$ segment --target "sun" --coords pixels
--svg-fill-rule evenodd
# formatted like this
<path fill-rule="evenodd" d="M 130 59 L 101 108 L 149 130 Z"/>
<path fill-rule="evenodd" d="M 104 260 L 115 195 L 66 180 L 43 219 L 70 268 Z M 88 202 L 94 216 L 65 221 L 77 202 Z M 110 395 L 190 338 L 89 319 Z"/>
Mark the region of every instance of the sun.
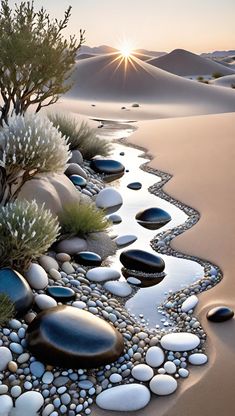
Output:
<path fill-rule="evenodd" d="M 125 42 L 121 45 L 119 49 L 120 51 L 120 55 L 125 58 L 129 58 L 132 54 L 133 52 L 133 48 L 131 44 L 132 43 L 125 41 L 127 42 Z"/>

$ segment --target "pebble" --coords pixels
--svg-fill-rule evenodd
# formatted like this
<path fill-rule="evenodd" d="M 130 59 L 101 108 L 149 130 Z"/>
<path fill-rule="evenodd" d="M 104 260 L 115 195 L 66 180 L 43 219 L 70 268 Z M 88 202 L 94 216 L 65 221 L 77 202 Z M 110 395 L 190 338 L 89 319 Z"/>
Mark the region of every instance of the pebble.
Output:
<path fill-rule="evenodd" d="M 109 267 L 96 267 L 89 270 L 86 275 L 86 278 L 91 281 L 98 282 L 103 282 L 111 280 L 117 280 L 120 278 L 120 274 L 119 271 L 116 270 Z"/>
<path fill-rule="evenodd" d="M 11 396 L 15 398 L 19 397 L 21 394 L 22 390 L 20 386 L 16 385 L 17 386 L 13 386 L 11 389 Z"/>
<path fill-rule="evenodd" d="M 29 284 L 32 288 L 37 290 L 44 289 L 48 284 L 48 277 L 46 272 L 39 264 L 35 263 L 31 263 L 29 269 L 25 273 L 25 277 Z"/>
<path fill-rule="evenodd" d="M 181 307 L 182 312 L 188 312 L 189 310 L 193 310 L 197 305 L 199 300 L 197 296 L 196 295 L 192 295 L 186 299 L 183 303 Z"/>
<path fill-rule="evenodd" d="M 81 301 L 77 301 L 73 302 L 72 306 L 75 307 L 80 308 L 78 309 L 83 309 L 87 307 L 85 306 L 87 306 L 85 302 Z"/>
<path fill-rule="evenodd" d="M 0 347 L 0 371 L 2 371 L 6 369 L 8 365 L 9 362 L 12 361 L 12 354 L 10 350 L 6 347 Z"/>
<path fill-rule="evenodd" d="M 35 302 L 38 307 L 42 310 L 43 310 L 57 306 L 57 302 L 53 298 L 49 296 L 44 294 L 40 294 L 35 296 Z"/>
<path fill-rule="evenodd" d="M 126 246 L 131 244 L 137 240 L 137 236 L 133 235 L 125 235 L 117 237 L 114 241 L 117 245 L 119 247 Z"/>
<path fill-rule="evenodd" d="M 164 368 L 168 374 L 173 374 L 175 373 L 177 369 L 175 364 L 171 361 L 167 361 L 166 363 L 165 361 Z"/>
<path fill-rule="evenodd" d="M 153 369 L 149 366 L 145 364 L 141 364 L 137 365 L 133 368 L 131 373 L 133 377 L 137 380 L 142 381 L 149 381 L 154 375 Z"/>
<path fill-rule="evenodd" d="M 165 355 L 163 350 L 159 347 L 155 346 L 151 346 L 147 351 L 146 356 L 146 363 L 153 368 L 161 366 L 165 359 Z"/>
<path fill-rule="evenodd" d="M 104 284 L 104 288 L 111 293 L 117 296 L 121 297 L 125 297 L 130 296 L 132 292 L 132 288 L 131 287 L 127 282 L 119 281 L 109 281 Z"/>
<path fill-rule="evenodd" d="M 71 260 L 71 256 L 69 254 L 65 253 L 59 253 L 56 255 L 56 259 L 60 262 L 63 263 Z"/>
<path fill-rule="evenodd" d="M 117 411 L 136 411 L 141 409 L 145 407 L 149 402 L 151 397 L 149 389 L 143 385 L 133 383 L 124 385 L 116 386 L 104 391 L 99 394 L 96 399 L 96 404 L 101 408 L 106 410 Z"/>
<path fill-rule="evenodd" d="M 30 370 L 33 375 L 39 378 L 41 378 L 44 372 L 45 372 L 45 368 L 44 364 L 38 361 L 35 361 L 30 364 Z"/>
<path fill-rule="evenodd" d="M 164 374 L 159 374 L 155 376 L 154 376 L 150 382 L 150 390 L 154 393 L 161 396 L 172 394 L 177 388 L 177 382 L 172 376 Z"/>
<path fill-rule="evenodd" d="M 189 375 L 189 371 L 187 369 L 181 368 L 178 370 L 178 374 L 183 378 L 187 378 Z"/>
<path fill-rule="evenodd" d="M 13 402 L 11 397 L 7 395 L 1 395 L 0 398 L 0 416 L 8 416 L 10 411 L 12 410 L 13 406 Z"/>
<path fill-rule="evenodd" d="M 191 350 L 195 348 L 200 344 L 200 340 L 198 336 L 197 335 L 185 332 L 180 332 L 178 333 L 171 333 L 163 336 L 160 341 L 162 347 L 167 350 L 174 351 L 186 351 Z"/>
<path fill-rule="evenodd" d="M 113 373 L 112 375 L 111 373 L 110 379 L 109 377 L 110 382 L 116 384 L 114 383 L 118 383 L 122 381 L 122 377 L 121 375 L 117 373 Z"/>
<path fill-rule="evenodd" d="M 207 363 L 208 359 L 208 358 L 205 354 L 201 353 L 196 353 L 189 355 L 189 359 L 188 357 L 190 363 L 194 365 L 202 365 L 206 363 Z"/>
<path fill-rule="evenodd" d="M 52 257 L 47 255 L 41 255 L 38 260 L 40 265 L 41 265 L 46 272 L 48 272 L 51 270 L 49 269 L 54 269 L 58 270 L 59 268 L 58 262 Z"/>
<path fill-rule="evenodd" d="M 28 391 L 19 396 L 16 400 L 15 405 L 17 413 L 18 411 L 19 416 L 20 414 L 26 416 L 32 416 L 37 413 L 44 403 L 44 399 L 41 393 L 34 391 Z"/>
<path fill-rule="evenodd" d="M 114 188 L 110 187 L 106 187 L 106 188 L 100 191 L 96 199 L 96 205 L 98 208 L 102 208 L 105 209 L 122 205 L 123 201 L 121 194 Z"/>

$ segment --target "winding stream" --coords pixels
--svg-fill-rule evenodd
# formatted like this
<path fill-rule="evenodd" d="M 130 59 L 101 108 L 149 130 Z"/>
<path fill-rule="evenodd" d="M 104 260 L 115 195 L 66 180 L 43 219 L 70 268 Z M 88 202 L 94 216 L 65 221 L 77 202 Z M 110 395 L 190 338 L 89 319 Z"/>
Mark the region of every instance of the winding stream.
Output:
<path fill-rule="evenodd" d="M 149 161 L 144 156 L 142 151 L 119 143 L 115 143 L 112 157 L 124 164 L 128 172 L 116 182 L 112 182 L 109 186 L 115 186 L 119 191 L 123 197 L 123 206 L 116 212 L 122 217 L 122 222 L 113 226 L 113 232 L 118 235 L 133 234 L 137 236 L 137 240 L 129 246 L 118 250 L 116 254 L 111 260 L 111 265 L 120 271 L 122 266 L 119 260 L 119 256 L 122 250 L 133 248 L 145 250 L 157 254 L 150 246 L 150 242 L 156 235 L 179 226 L 187 220 L 188 216 L 180 209 L 171 203 L 156 196 L 148 190 L 152 185 L 162 181 L 160 177 L 142 170 L 140 166 Z M 169 295 L 193 283 L 204 276 L 204 268 L 198 262 L 182 258 L 161 254 L 164 260 L 166 265 L 165 269 L 166 277 L 157 285 L 146 288 L 140 288 L 136 294 L 127 301 L 126 306 L 129 311 L 137 316 L 142 315 L 151 327 L 158 325 L 163 328 L 169 325 L 158 310 L 157 307 L 165 301 Z M 135 216 L 139 211 L 151 207 L 159 207 L 167 211 L 173 219 L 163 227 L 157 230 L 149 230 L 144 228 L 137 223 Z M 120 124 L 119 129 L 116 122 L 114 128 L 110 122 L 104 123 L 100 136 L 115 139 L 129 136 L 132 132 L 131 126 L 127 124 Z M 142 183 L 142 189 L 137 192 L 126 187 L 131 182 L 138 181 Z M 125 155 L 120 155 L 123 151 Z"/>

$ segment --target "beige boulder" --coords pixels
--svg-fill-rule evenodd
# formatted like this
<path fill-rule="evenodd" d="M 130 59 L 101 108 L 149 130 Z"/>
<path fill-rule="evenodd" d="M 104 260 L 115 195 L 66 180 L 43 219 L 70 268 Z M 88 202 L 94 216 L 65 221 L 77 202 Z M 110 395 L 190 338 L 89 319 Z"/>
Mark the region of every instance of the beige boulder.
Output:
<path fill-rule="evenodd" d="M 45 202 L 45 208 L 50 209 L 53 215 L 58 215 L 63 211 L 63 207 L 67 204 L 78 202 L 80 202 L 80 194 L 71 181 L 63 174 L 43 174 L 37 175 L 32 179 L 24 184 L 19 194 L 18 199 L 25 199 L 31 201 L 35 199 L 38 204 L 41 205 Z"/>

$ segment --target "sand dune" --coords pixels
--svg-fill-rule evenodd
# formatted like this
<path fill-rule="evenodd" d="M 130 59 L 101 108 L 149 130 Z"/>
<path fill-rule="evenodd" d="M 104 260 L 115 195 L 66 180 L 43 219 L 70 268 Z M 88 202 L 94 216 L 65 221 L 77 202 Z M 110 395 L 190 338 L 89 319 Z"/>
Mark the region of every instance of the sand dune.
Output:
<path fill-rule="evenodd" d="M 222 77 L 221 77 L 212 81 L 210 81 L 210 84 L 220 86 L 227 87 L 231 88 L 233 85 L 235 89 L 235 74 L 231 75 L 229 75 Z"/>
<path fill-rule="evenodd" d="M 142 61 L 136 57 L 132 57 L 131 62 L 127 63 L 117 54 L 107 54 L 83 60 L 77 63 L 73 76 L 74 87 L 64 96 L 68 100 L 72 100 L 74 105 L 79 105 L 80 100 L 85 100 L 91 103 L 103 101 L 108 102 L 119 103 L 119 105 L 136 102 L 142 105 L 138 112 L 142 112 L 144 105 L 151 104 L 154 108 L 155 114 L 155 118 L 176 117 L 187 115 L 217 113 L 235 111 L 235 96 L 234 91 L 215 87 L 191 81 L 162 70 Z M 129 114 L 129 119 L 135 119 L 132 114 Z"/>
<path fill-rule="evenodd" d="M 193 76 L 197 75 L 200 76 L 211 75 L 215 72 L 219 72 L 223 75 L 228 75 L 234 73 L 232 69 L 225 67 L 225 66 L 206 58 L 197 55 L 182 49 L 176 49 L 170 53 L 161 57 L 152 59 L 153 60 L 148 61 L 151 65 L 155 66 L 171 73 L 182 76 Z"/>

